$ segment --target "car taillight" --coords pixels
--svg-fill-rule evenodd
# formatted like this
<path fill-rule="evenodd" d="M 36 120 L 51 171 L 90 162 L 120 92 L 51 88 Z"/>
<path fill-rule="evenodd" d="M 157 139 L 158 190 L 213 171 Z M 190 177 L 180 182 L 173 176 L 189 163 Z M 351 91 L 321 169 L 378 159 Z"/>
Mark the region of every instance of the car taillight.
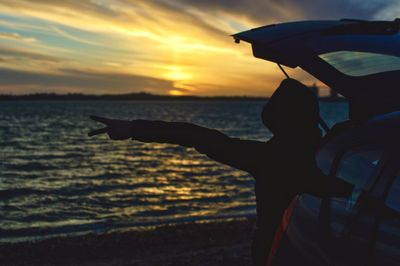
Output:
<path fill-rule="evenodd" d="M 298 196 L 296 196 L 291 202 L 288 207 L 285 211 L 280 224 L 275 234 L 273 243 L 267 260 L 266 266 L 271 266 L 273 257 L 275 256 L 279 248 L 282 239 L 289 225 L 290 219 L 294 209 L 298 200 Z"/>

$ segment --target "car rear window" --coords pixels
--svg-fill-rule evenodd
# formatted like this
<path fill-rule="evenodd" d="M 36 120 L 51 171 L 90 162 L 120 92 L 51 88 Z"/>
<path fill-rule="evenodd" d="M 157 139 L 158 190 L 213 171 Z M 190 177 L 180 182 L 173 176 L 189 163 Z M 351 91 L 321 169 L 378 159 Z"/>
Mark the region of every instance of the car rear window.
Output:
<path fill-rule="evenodd" d="M 379 73 L 391 71 L 400 70 L 400 57 L 382 54 L 364 52 L 348 51 L 336 51 L 319 55 L 320 58 L 332 66 L 339 71 L 347 75 L 352 76 L 362 76 Z"/>

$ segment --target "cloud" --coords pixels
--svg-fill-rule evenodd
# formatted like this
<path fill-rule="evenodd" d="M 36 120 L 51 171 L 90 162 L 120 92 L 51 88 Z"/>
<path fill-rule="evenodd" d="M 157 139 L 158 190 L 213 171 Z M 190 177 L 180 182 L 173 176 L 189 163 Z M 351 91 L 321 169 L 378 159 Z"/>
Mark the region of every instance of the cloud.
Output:
<path fill-rule="evenodd" d="M 381 14 L 386 17 L 394 7 L 399 7 L 398 0 L 338 0 L 332 1 L 310 0 L 282 0 L 278 1 L 272 0 L 221 0 L 217 1 L 213 0 L 153 0 L 139 1 L 135 0 L 83 1 L 66 0 L 62 1 L 44 0 L 37 0 L 33 3 L 26 0 L 15 1 L 11 0 L 3 0 L 1 5 L 8 9 L 21 11 L 25 14 L 84 29 L 89 29 L 97 31 L 108 30 L 117 30 L 129 26 L 152 26 L 153 32 L 165 31 L 165 26 L 180 25 L 184 28 L 195 28 L 203 30 L 212 36 L 224 36 L 236 27 L 232 25 L 249 25 L 258 26 L 269 23 L 306 19 L 333 19 L 346 18 L 369 19 L 375 18 Z M 228 24 L 227 19 L 232 20 Z"/>
<path fill-rule="evenodd" d="M 10 88 L 14 88 L 20 86 L 26 88 L 30 88 L 30 91 L 47 91 L 68 92 L 72 91 L 76 92 L 91 93 L 122 93 L 146 91 L 156 93 L 164 93 L 173 87 L 172 83 L 168 81 L 149 77 L 129 74 L 109 73 L 105 73 L 93 71 L 85 71 L 69 69 L 62 69 L 57 73 L 43 73 L 0 68 L 0 93 L 15 93 Z M 159 88 L 156 90 L 153 88 Z"/>
<path fill-rule="evenodd" d="M 21 34 L 16 33 L 12 33 L 0 32 L 0 39 L 8 39 L 13 40 L 22 41 L 30 43 L 38 41 L 34 38 L 30 37 L 26 37 L 19 35 Z"/>
<path fill-rule="evenodd" d="M 217 1 L 211 0 L 204 0 L 200 1 L 194 0 L 176 0 L 172 1 L 166 0 L 156 0 L 161 6 L 165 4 L 180 10 L 184 12 L 185 9 L 195 8 L 204 12 L 211 12 L 211 14 L 216 14 L 221 13 L 230 14 L 240 20 L 240 17 L 246 17 L 246 19 L 259 23 L 267 23 L 272 21 L 281 22 L 289 20 L 308 19 L 333 19 L 348 18 L 371 19 L 382 10 L 398 5 L 398 0 L 338 0 L 332 1 L 310 0 L 283 0 L 279 1 L 269 0 L 255 0 L 251 1 L 243 0 L 238 0 L 234 1 L 228 0 L 221 0 Z"/>
<path fill-rule="evenodd" d="M 77 42 L 90 45 L 99 45 L 98 43 L 81 38 L 80 38 L 69 33 L 55 26 L 52 26 L 51 29 L 56 33 L 63 37 L 71 40 Z"/>
<path fill-rule="evenodd" d="M 397 3 L 388 6 L 382 9 L 381 9 L 375 14 L 374 19 L 387 20 L 392 20 L 400 17 L 400 1 L 395 2 Z"/>
<path fill-rule="evenodd" d="M 57 63 L 62 61 L 60 58 L 53 56 L 38 53 L 27 50 L 20 50 L 9 48 L 3 47 L 5 46 L 0 46 L 0 55 L 4 56 L 2 57 L 6 62 L 6 58 L 17 58 L 20 60 L 28 60 L 41 61 L 46 62 Z"/>

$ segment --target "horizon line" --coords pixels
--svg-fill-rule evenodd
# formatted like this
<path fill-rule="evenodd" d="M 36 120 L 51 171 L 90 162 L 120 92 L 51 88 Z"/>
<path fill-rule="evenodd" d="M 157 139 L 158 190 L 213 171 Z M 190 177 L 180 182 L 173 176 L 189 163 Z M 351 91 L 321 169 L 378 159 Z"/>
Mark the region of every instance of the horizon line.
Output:
<path fill-rule="evenodd" d="M 57 93 L 52 92 L 48 93 L 41 93 L 19 94 L 0 94 L 0 101 L 25 100 L 249 100 L 253 101 L 260 100 L 267 100 L 271 98 L 267 96 L 257 96 L 235 95 L 231 96 L 227 95 L 207 96 L 189 95 L 178 95 L 154 94 L 146 92 L 138 92 L 119 94 L 96 94 L 74 93 Z M 346 98 L 327 96 L 319 96 L 319 100 L 336 101 L 342 101 Z"/>

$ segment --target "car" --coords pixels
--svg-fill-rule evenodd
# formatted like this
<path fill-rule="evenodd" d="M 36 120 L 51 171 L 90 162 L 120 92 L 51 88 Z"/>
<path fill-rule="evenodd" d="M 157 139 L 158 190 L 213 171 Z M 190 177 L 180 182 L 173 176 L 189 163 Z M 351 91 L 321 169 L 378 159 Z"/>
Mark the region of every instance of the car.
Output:
<path fill-rule="evenodd" d="M 327 175 L 333 178 L 340 178 L 354 185 L 352 195 L 346 198 L 318 197 L 307 194 L 297 195 L 285 212 L 266 265 L 400 265 L 400 71 L 400 20 L 386 21 L 369 21 L 345 19 L 326 21 L 298 21 L 264 26 L 232 35 L 236 43 L 242 41 L 250 43 L 255 57 L 277 63 L 281 67 L 301 68 L 347 99 L 349 106 L 349 119 L 333 126 L 325 135 L 316 155 L 317 166 Z"/>

